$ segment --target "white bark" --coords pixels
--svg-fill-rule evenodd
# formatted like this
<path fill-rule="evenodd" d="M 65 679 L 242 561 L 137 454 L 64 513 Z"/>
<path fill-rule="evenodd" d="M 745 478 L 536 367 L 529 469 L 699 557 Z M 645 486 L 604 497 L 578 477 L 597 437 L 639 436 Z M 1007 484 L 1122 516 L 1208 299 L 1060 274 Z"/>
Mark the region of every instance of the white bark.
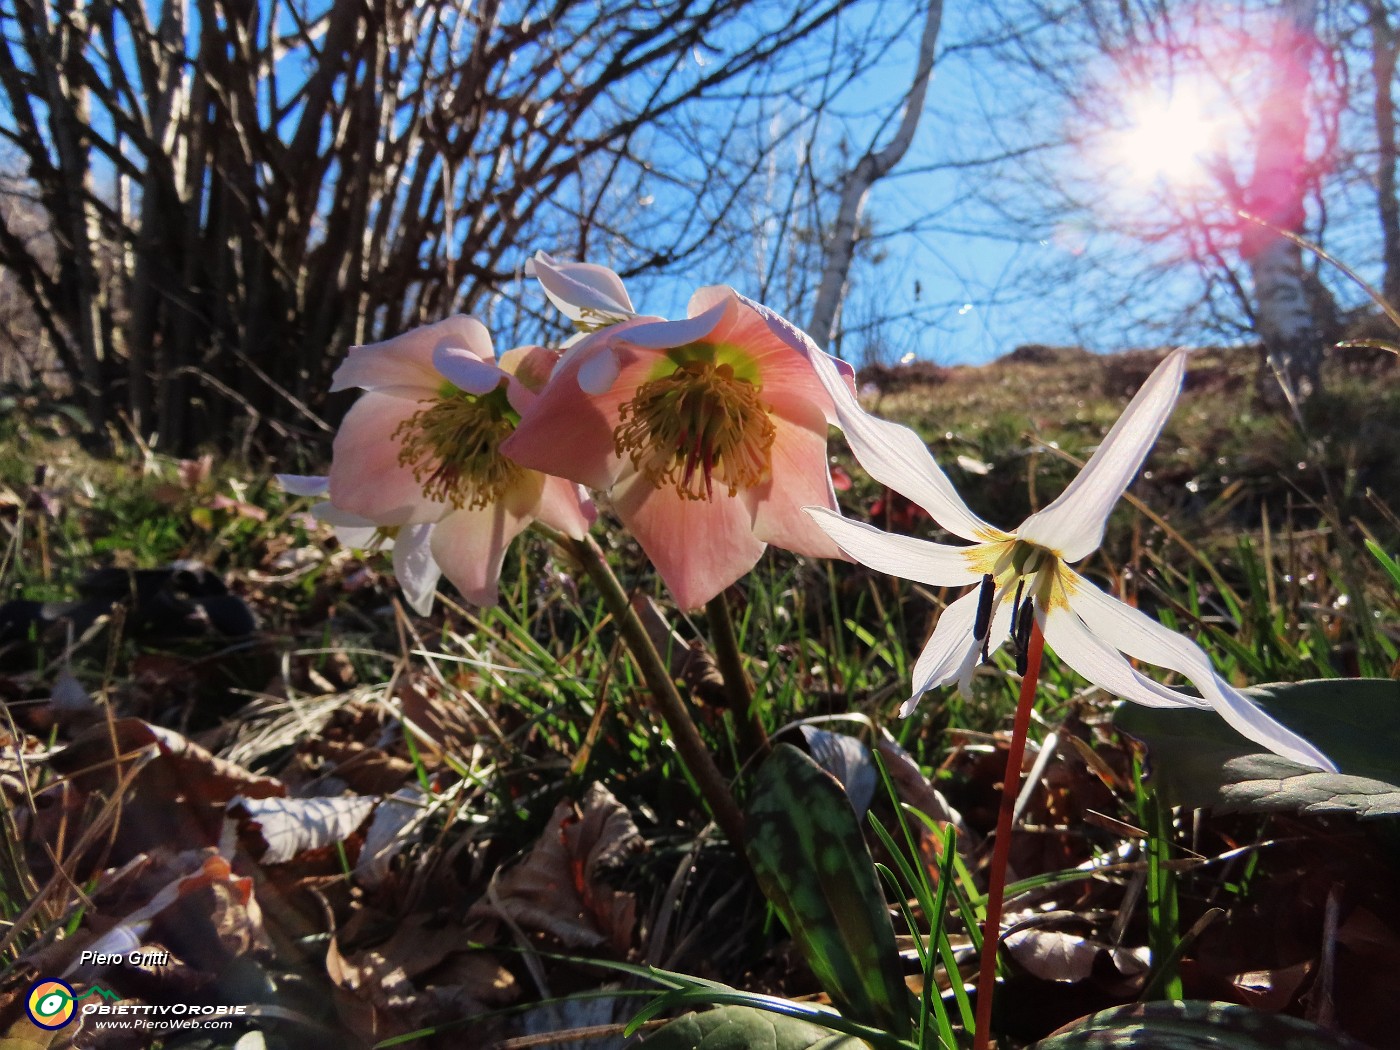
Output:
<path fill-rule="evenodd" d="M 1265 347 L 1273 373 L 1290 403 L 1306 400 L 1318 387 L 1323 344 L 1322 328 L 1307 294 L 1302 252 L 1298 245 L 1270 227 L 1299 234 L 1304 220 L 1307 115 L 1306 100 L 1317 13 L 1317 0 L 1282 0 L 1273 48 L 1272 80 L 1263 104 L 1248 199 L 1249 211 L 1264 223 L 1246 223 L 1240 250 L 1248 264 L 1254 289 L 1256 328 Z"/>
<path fill-rule="evenodd" d="M 819 346 L 826 348 L 836 324 L 859 234 L 859 220 L 870 188 L 893 169 L 908 149 L 922 114 L 928 86 L 933 70 L 936 45 L 943 7 L 942 0 L 930 0 L 921 37 L 913 82 L 905 99 L 900 123 L 890 142 L 877 149 L 875 143 L 845 176 L 835 225 L 827 245 L 824 268 L 807 330 Z"/>

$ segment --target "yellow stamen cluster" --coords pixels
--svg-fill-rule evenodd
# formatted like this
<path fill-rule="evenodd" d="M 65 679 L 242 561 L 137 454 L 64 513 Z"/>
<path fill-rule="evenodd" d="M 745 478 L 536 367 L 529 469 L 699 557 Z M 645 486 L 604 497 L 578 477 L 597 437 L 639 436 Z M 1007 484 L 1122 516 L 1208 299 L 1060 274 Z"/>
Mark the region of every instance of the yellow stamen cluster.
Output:
<path fill-rule="evenodd" d="M 736 377 L 731 365 L 693 359 L 678 366 L 671 374 L 640 385 L 634 397 L 620 408 L 620 423 L 613 435 L 617 455 L 629 455 L 634 466 L 655 486 L 674 485 L 682 499 L 712 499 L 714 479 L 727 487 L 729 496 L 760 483 L 768 475 L 776 429 L 754 383 Z"/>
<path fill-rule="evenodd" d="M 504 384 L 491 393 L 476 396 L 448 386 L 437 400 L 423 402 L 426 406 L 399 424 L 392 436 L 402 442 L 398 459 L 401 465 L 410 468 L 428 498 L 462 508 L 479 509 L 499 500 L 523 469 L 499 453 L 499 445 L 514 431 L 518 418 L 506 399 Z"/>

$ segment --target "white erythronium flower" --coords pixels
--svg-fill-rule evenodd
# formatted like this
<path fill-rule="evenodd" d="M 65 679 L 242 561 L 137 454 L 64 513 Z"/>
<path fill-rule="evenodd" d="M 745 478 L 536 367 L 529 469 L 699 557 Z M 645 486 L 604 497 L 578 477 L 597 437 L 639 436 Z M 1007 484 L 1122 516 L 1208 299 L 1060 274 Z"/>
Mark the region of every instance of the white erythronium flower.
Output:
<path fill-rule="evenodd" d="M 807 511 L 853 559 L 889 574 L 935 586 L 980 585 L 944 610 L 913 671 L 913 694 L 900 710 L 907 717 L 925 691 L 954 682 L 966 693 L 979 658 L 1012 636 L 1024 645 L 1032 613 L 1053 652 L 1083 677 L 1118 697 L 1149 706 L 1213 709 L 1245 737 L 1286 758 L 1330 770 L 1336 767 L 1308 741 L 1277 723 L 1221 678 L 1199 646 L 1099 588 L 1068 567 L 1099 547 L 1110 512 L 1130 483 L 1175 405 L 1185 368 L 1186 350 L 1174 350 L 1153 372 L 1080 473 L 1057 499 L 1009 533 L 985 523 L 965 505 L 922 441 L 912 430 L 865 413 L 831 359 L 800 333 L 787 332 L 800 339 L 834 402 L 841 427 L 858 461 L 872 477 L 916 502 L 948 531 L 972 543 L 959 547 L 890 534 L 816 506 Z M 1130 664 L 1126 656 L 1180 673 L 1202 694 L 1198 698 L 1152 681 Z"/>
<path fill-rule="evenodd" d="M 442 572 L 432 554 L 431 544 L 436 523 L 423 523 L 393 527 L 381 526 L 367 518 L 347 512 L 326 499 L 311 506 L 311 513 L 318 520 L 332 526 L 338 541 L 347 548 L 377 551 L 391 551 L 395 576 L 410 607 L 422 616 L 430 614 Z M 329 477 L 323 476 L 277 475 L 277 479 L 290 495 L 309 497 L 329 496 Z"/>

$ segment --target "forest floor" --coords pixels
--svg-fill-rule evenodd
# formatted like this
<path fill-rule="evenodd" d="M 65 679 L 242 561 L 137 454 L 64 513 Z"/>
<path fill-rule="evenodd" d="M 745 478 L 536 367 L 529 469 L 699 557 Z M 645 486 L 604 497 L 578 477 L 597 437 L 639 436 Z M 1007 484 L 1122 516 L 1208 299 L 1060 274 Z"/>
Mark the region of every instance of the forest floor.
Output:
<path fill-rule="evenodd" d="M 36 399 L 10 399 L 0 423 L 0 745 L 0 1046 L 367 1048 L 397 1038 L 420 1047 L 610 1046 L 657 987 L 615 963 L 641 964 L 792 999 L 821 1000 L 820 987 L 730 843 L 712 828 L 591 584 L 541 538 L 526 536 L 508 557 L 499 609 L 471 610 L 445 588 L 430 618 L 406 613 L 384 556 L 346 550 L 269 473 L 323 469 L 314 451 L 255 470 L 218 454 L 181 461 L 138 446 L 100 459 L 82 451 L 68 414 Z M 1162 915 L 1144 892 L 1152 849 L 1174 878 L 1177 967 L 1184 995 L 1308 1019 L 1375 1046 L 1394 1045 L 1390 1008 L 1400 995 L 1400 806 L 1379 802 L 1364 816 L 1297 804 L 1181 807 L 1157 821 L 1138 769 L 1155 756 L 1115 727 L 1112 700 L 1051 660 L 1041 683 L 1026 797 L 1010 859 L 1017 883 L 997 1023 L 1003 1047 L 1027 1045 L 1080 1016 L 1161 991 L 1148 947 Z M 1224 349 L 1194 355 L 1183 397 L 1098 551 L 1079 570 L 1200 642 L 1235 684 L 1400 676 L 1400 578 L 1392 561 L 1400 544 L 1400 368 L 1393 354 L 1339 351 L 1328 364 L 1326 392 L 1300 414 L 1257 407 L 1254 354 Z M 950 1011 L 977 970 L 971 943 L 1016 693 L 1012 658 L 1003 653 L 979 676 L 974 698 L 928 695 L 911 719 L 896 719 L 913 662 L 949 592 L 772 550 L 731 596 L 766 732 L 874 775 L 876 753 L 891 775 L 865 804 L 888 827 L 903 804 L 955 828 L 963 873 L 940 921 L 960 974 L 937 970 Z M 1026 348 L 987 366 L 867 372 L 867 407 L 917 428 L 978 514 L 1008 527 L 1058 495 L 1162 355 Z M 681 616 L 607 514 L 595 531 L 622 581 L 642 596 L 723 772 L 745 781 L 742 738 L 711 681 L 704 616 Z M 245 1007 L 229 1029 L 131 1033 L 84 1023 L 46 1034 L 25 1019 L 25 996 L 46 977 L 129 1003 Z M 843 511 L 897 531 L 942 538 L 919 509 L 867 481 L 832 432 Z M 894 907 L 910 987 L 924 980 L 914 941 L 930 917 Z M 1354 730 L 1400 769 L 1400 689 L 1393 718 Z M 937 836 L 915 829 L 909 863 L 938 875 Z M 876 860 L 895 867 L 886 842 L 868 834 Z"/>

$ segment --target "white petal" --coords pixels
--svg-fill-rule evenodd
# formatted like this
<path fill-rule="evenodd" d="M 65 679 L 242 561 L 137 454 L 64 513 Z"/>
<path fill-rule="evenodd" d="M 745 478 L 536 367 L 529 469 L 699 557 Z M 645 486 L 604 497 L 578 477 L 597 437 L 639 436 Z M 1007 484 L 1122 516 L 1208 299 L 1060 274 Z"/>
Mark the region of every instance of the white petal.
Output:
<path fill-rule="evenodd" d="M 957 586 L 981 582 L 982 573 L 973 568 L 969 554 L 977 548 L 951 546 L 885 532 L 871 525 L 846 518 L 826 508 L 813 506 L 803 508 L 822 530 L 856 561 L 887 574 L 935 586 Z"/>
<path fill-rule="evenodd" d="M 279 474 L 275 477 L 289 495 L 307 497 L 325 496 L 329 490 L 329 480 L 327 476 L 308 476 L 285 474 Z"/>
<path fill-rule="evenodd" d="M 431 613 L 436 589 L 441 573 L 429 546 L 435 525 L 430 523 L 405 526 L 399 530 L 393 552 L 393 562 L 396 578 L 410 606 L 418 613 L 425 616 Z"/>
<path fill-rule="evenodd" d="M 432 357 L 434 366 L 440 374 L 458 388 L 469 393 L 480 395 L 489 393 L 497 388 L 506 375 L 494 362 L 483 360 L 466 348 L 445 344 L 435 347 Z"/>
<path fill-rule="evenodd" d="M 1210 706 L 1205 700 L 1177 692 L 1151 680 L 1133 668 L 1117 650 L 1106 644 L 1084 625 L 1075 613 L 1066 608 L 1056 606 L 1047 611 L 1038 609 L 1036 614 L 1047 643 L 1060 659 L 1091 683 L 1118 697 L 1150 707 L 1185 707 L 1206 708 Z"/>
<path fill-rule="evenodd" d="M 1070 607 L 1104 641 L 1138 660 L 1179 672 L 1202 693 L 1203 701 L 1243 735 L 1285 758 L 1335 771 L 1335 766 L 1315 746 L 1268 716 L 1220 677 L 1202 649 L 1189 639 L 1179 635 L 1137 609 L 1110 596 L 1079 576 L 1072 576 L 1073 584 L 1067 588 Z"/>
<path fill-rule="evenodd" d="M 619 362 L 616 354 L 611 347 L 605 346 L 581 364 L 578 373 L 578 385 L 586 394 L 601 395 L 607 393 L 612 387 L 619 373 Z"/>
<path fill-rule="evenodd" d="M 537 278 L 552 303 L 573 320 L 595 320 L 599 314 L 611 316 L 621 320 L 635 313 L 621 278 L 612 270 L 597 264 L 558 261 L 540 250 L 527 265 L 527 271 Z"/>
<path fill-rule="evenodd" d="M 313 505 L 311 509 L 312 515 L 318 520 L 337 528 L 367 528 L 372 530 L 379 528 L 378 523 L 364 516 L 345 511 L 328 501 L 324 501 Z"/>
<path fill-rule="evenodd" d="M 380 534 L 377 526 L 335 526 L 334 531 L 337 540 L 343 547 L 354 550 L 366 550 L 373 547 L 379 550 L 392 550 L 394 543 L 389 539 L 381 539 L 376 546 L 376 536 Z"/>
<path fill-rule="evenodd" d="M 331 525 L 338 541 L 342 546 L 352 549 L 392 549 L 393 541 L 384 537 L 378 524 L 369 519 L 344 511 L 325 500 L 312 506 L 311 513 L 316 519 Z"/>
<path fill-rule="evenodd" d="M 1016 532 L 1018 537 L 1057 552 L 1066 562 L 1076 562 L 1099 547 L 1109 515 L 1136 474 L 1175 405 L 1180 389 L 1188 351 L 1183 347 L 1171 352 L 1144 383 L 1079 474 L 1053 503 L 1029 517 Z"/>
<path fill-rule="evenodd" d="M 717 327 L 730 306 L 730 300 L 724 300 L 695 316 L 680 320 L 648 322 L 627 329 L 623 341 L 644 349 L 666 350 L 704 339 Z"/>
<path fill-rule="evenodd" d="M 974 590 L 953 601 L 939 617 L 933 633 L 917 659 L 912 675 L 913 690 L 911 696 L 900 708 L 900 717 L 907 717 L 912 713 L 920 698 L 926 691 L 957 680 L 969 653 L 980 653 L 982 643 L 974 639 L 973 632 L 979 598 L 978 590 Z"/>
<path fill-rule="evenodd" d="M 985 523 L 965 505 L 918 435 L 908 428 L 871 415 L 864 410 L 828 355 L 817 353 L 811 358 L 814 369 L 834 401 L 840 427 L 861 466 L 876 480 L 899 492 L 927 511 L 943 528 L 962 538 L 978 542 L 1008 538 L 1006 534 Z"/>

